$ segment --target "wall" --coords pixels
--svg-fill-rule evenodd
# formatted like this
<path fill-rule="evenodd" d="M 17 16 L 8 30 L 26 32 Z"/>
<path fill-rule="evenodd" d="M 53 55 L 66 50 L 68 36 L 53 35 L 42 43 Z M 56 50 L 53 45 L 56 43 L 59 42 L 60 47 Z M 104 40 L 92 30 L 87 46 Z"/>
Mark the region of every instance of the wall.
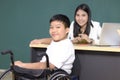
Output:
<path fill-rule="evenodd" d="M 8 49 L 12 50 L 14 54 L 15 58 L 15 60 L 21 60 L 25 62 L 29 62 L 30 60 L 30 51 L 29 44 L 31 40 L 38 38 L 49 37 L 48 31 L 49 27 L 49 20 L 51 16 L 55 14 L 60 13 L 67 15 L 70 19 L 71 21 L 73 20 L 74 12 L 75 8 L 80 4 L 83 3 L 87 3 L 90 7 L 92 11 L 92 19 L 98 21 L 102 24 L 104 22 L 120 22 L 120 15 L 119 17 L 120 12 L 119 7 L 120 7 L 119 2 L 120 4 L 120 0 L 0 0 L 0 51 Z M 5 56 L 0 55 L 0 68 L 8 68 L 10 63 L 9 55 L 5 55 Z"/>

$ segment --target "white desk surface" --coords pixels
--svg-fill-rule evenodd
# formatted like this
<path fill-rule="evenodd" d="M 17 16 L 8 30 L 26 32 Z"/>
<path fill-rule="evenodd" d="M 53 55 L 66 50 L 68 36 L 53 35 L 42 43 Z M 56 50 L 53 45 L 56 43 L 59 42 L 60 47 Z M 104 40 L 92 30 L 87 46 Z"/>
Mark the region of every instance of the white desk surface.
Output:
<path fill-rule="evenodd" d="M 96 46 L 86 45 L 82 44 L 84 45 L 80 44 L 74 44 L 75 51 L 76 50 L 86 50 L 97 51 L 101 51 L 114 52 L 120 52 L 120 46 L 111 47 L 107 46 L 102 47 L 104 46 Z M 35 44 L 33 45 L 28 45 L 31 47 L 41 48 L 45 48 L 49 45 L 47 44 Z"/>

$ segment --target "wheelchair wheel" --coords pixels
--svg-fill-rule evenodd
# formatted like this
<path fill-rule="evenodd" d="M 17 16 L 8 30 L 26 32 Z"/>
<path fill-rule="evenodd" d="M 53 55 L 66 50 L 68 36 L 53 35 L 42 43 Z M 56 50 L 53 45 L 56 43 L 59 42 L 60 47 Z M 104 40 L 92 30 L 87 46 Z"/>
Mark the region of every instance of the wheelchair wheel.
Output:
<path fill-rule="evenodd" d="M 48 80 L 71 80 L 70 75 L 66 72 L 64 70 L 58 69 L 60 70 L 57 70 L 50 76 Z"/>
<path fill-rule="evenodd" d="M 7 70 L 0 75 L 0 80 L 14 80 L 12 79 L 13 77 L 11 70 L 12 69 L 9 69 Z"/>

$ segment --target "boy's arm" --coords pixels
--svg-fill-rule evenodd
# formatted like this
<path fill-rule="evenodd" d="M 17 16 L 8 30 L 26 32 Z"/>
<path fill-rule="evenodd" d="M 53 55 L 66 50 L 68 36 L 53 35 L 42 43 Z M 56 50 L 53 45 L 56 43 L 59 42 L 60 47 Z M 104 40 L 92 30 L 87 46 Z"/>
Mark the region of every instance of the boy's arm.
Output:
<path fill-rule="evenodd" d="M 41 39 L 36 39 L 31 41 L 30 44 L 30 45 L 34 44 L 32 45 L 37 44 L 50 44 L 52 40 L 52 38 L 43 38 Z"/>
<path fill-rule="evenodd" d="M 24 63 L 20 61 L 15 61 L 14 63 L 15 65 L 23 68 L 32 69 L 43 69 L 47 68 L 46 63 L 47 62 L 41 62 L 29 63 Z M 56 67 L 52 64 L 50 64 L 50 69 L 54 69 Z"/>

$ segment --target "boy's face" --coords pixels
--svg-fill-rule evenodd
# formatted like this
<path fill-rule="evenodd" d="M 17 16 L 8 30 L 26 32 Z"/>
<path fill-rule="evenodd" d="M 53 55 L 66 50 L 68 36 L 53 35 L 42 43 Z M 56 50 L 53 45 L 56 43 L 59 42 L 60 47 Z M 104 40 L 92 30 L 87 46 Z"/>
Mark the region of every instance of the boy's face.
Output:
<path fill-rule="evenodd" d="M 65 24 L 64 26 L 63 22 L 57 21 L 53 21 L 50 23 L 50 27 L 49 31 L 50 35 L 54 41 L 57 41 L 55 42 L 65 39 L 67 36 L 68 31 L 69 33 L 69 28 L 65 28 Z"/>

